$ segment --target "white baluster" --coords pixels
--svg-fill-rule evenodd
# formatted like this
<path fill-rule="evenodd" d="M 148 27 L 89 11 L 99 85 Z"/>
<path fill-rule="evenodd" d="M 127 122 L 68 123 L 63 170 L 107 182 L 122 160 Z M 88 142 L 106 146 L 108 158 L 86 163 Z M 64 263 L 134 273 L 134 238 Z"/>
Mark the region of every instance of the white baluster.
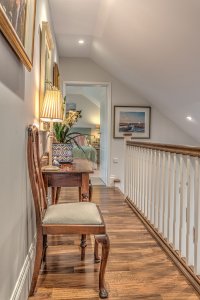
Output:
<path fill-rule="evenodd" d="M 180 156 L 175 154 L 174 154 L 174 168 L 175 172 L 174 181 L 174 216 L 173 235 L 173 243 L 175 250 L 179 250 L 179 237 L 180 219 L 180 160 Z"/>
<path fill-rule="evenodd" d="M 141 202 L 142 200 L 141 206 L 141 210 L 144 215 L 144 201 L 145 195 L 144 197 L 145 193 L 145 156 L 146 152 L 145 154 L 145 149 L 142 149 L 141 154 L 142 164 L 142 168 L 141 173 L 142 171 L 141 182 L 142 180 L 141 185 Z"/>
<path fill-rule="evenodd" d="M 128 147 L 125 143 L 125 172 L 124 185 L 125 197 L 129 196 L 128 195 L 128 170 L 127 172 L 128 164 L 128 154 L 127 156 L 128 151 Z"/>
<path fill-rule="evenodd" d="M 152 184 L 153 168 L 152 164 L 153 156 L 153 151 L 152 149 L 148 150 L 150 151 L 149 168 L 148 175 L 148 187 L 149 185 L 147 197 L 148 204 L 148 208 L 147 217 L 149 221 L 151 221 L 151 217 L 152 203 Z"/>
<path fill-rule="evenodd" d="M 135 181 L 136 171 L 135 158 L 136 160 L 135 155 L 135 145 L 133 148 L 133 202 L 134 204 L 136 200 L 135 197 L 135 188 L 136 190 Z"/>
<path fill-rule="evenodd" d="M 133 182 L 134 174 L 134 149 L 135 148 L 131 147 L 131 199 L 133 202 L 134 196 L 134 180 Z"/>
<path fill-rule="evenodd" d="M 136 147 L 135 150 L 135 204 L 138 205 L 138 147 Z"/>
<path fill-rule="evenodd" d="M 132 146 L 129 146 L 129 176 L 128 174 L 129 178 L 129 197 L 131 200 L 132 201 L 131 193 L 132 185 L 131 175 L 132 169 L 130 168 L 132 168 L 131 164 L 132 156 L 131 158 L 132 154 L 132 150 L 131 152 Z"/>
<path fill-rule="evenodd" d="M 141 209 L 141 175 L 142 177 L 141 172 L 142 174 L 141 169 L 141 161 L 142 163 L 141 156 L 141 148 L 139 148 L 139 160 L 138 171 L 139 175 L 138 173 L 138 180 L 139 178 L 138 183 L 138 185 L 139 189 L 138 187 L 139 193 L 139 205 L 138 207 L 140 211 Z"/>
<path fill-rule="evenodd" d="M 136 179 L 135 181 L 136 177 L 136 149 L 135 151 L 136 147 L 133 147 L 133 202 L 135 205 L 136 199 L 135 195 L 136 191 Z"/>
<path fill-rule="evenodd" d="M 146 152 L 145 155 L 145 176 L 144 193 L 144 214 L 147 219 L 148 213 L 148 204 L 149 198 L 148 200 L 149 188 L 148 184 L 149 168 L 150 154 L 150 150 L 148 149 L 146 149 L 145 152 Z"/>
<path fill-rule="evenodd" d="M 163 191 L 162 189 L 163 197 L 163 234 L 164 238 L 167 238 L 168 228 L 167 229 L 168 221 L 168 212 L 169 214 L 168 207 L 168 202 L 169 184 L 169 166 L 168 161 L 169 157 L 168 153 L 164 152 L 164 156 L 163 167 L 164 168 L 163 175 Z"/>
<path fill-rule="evenodd" d="M 143 203 L 143 150 L 144 149 L 140 148 L 140 209 L 142 213 Z"/>
<path fill-rule="evenodd" d="M 126 157 L 127 164 L 126 167 L 126 196 L 128 196 L 128 187 L 129 183 L 128 172 L 128 167 L 129 159 L 128 154 L 129 146 L 127 146 Z"/>
<path fill-rule="evenodd" d="M 163 233 L 163 214 L 164 198 L 165 194 L 164 196 L 165 187 L 164 183 L 165 177 L 165 154 L 162 150 L 162 152 L 160 152 L 160 177 L 159 194 L 159 199 L 158 216 L 158 228 L 160 233 Z"/>
<path fill-rule="evenodd" d="M 132 201 L 131 193 L 132 185 L 132 180 L 131 176 L 132 170 L 131 162 L 132 158 L 132 146 L 128 146 L 130 147 L 129 150 L 129 197 L 131 200 Z"/>
<path fill-rule="evenodd" d="M 186 245 L 186 256 L 187 262 L 189 266 L 193 266 L 194 264 L 194 243 L 193 239 L 194 221 L 194 158 L 189 156 L 187 156 L 187 168 L 188 180 L 187 199 L 187 226 Z"/>
<path fill-rule="evenodd" d="M 173 243 L 173 233 L 174 207 L 174 194 L 175 186 L 174 188 L 175 176 L 174 159 L 174 155 L 170 153 L 168 155 L 168 183 L 169 181 L 168 189 L 169 187 L 168 194 L 168 231 L 167 238 L 168 236 L 168 241 L 170 244 Z"/>
<path fill-rule="evenodd" d="M 137 204 L 137 174 L 138 176 L 137 171 L 137 162 L 138 164 L 137 155 L 137 149 L 139 148 L 135 147 L 135 152 L 134 150 L 135 155 L 134 153 L 135 161 L 135 173 L 134 186 L 135 184 L 134 195 L 135 199 L 134 203 Z"/>
<path fill-rule="evenodd" d="M 156 205 L 156 191 L 157 175 L 157 151 L 155 150 L 153 150 L 153 161 L 152 166 L 153 170 L 152 183 L 152 198 L 151 196 L 152 202 L 151 210 L 152 212 L 151 219 L 151 223 L 154 224 L 155 224 Z"/>
<path fill-rule="evenodd" d="M 186 164 L 187 160 L 186 156 L 181 155 L 180 158 L 180 242 L 179 240 L 180 246 L 180 252 L 182 257 L 186 257 L 186 218 L 187 200 L 187 187 L 188 189 L 187 180 L 188 180 L 187 175 L 187 169 Z"/>
<path fill-rule="evenodd" d="M 155 185 L 155 217 L 155 223 L 154 223 L 156 228 L 158 228 L 159 222 L 159 215 L 160 199 L 160 186 L 161 178 L 160 180 L 161 171 L 160 173 L 161 156 L 161 152 L 159 151 L 157 151 L 156 156 L 157 156 L 156 167 L 156 179 L 154 183 Z"/>

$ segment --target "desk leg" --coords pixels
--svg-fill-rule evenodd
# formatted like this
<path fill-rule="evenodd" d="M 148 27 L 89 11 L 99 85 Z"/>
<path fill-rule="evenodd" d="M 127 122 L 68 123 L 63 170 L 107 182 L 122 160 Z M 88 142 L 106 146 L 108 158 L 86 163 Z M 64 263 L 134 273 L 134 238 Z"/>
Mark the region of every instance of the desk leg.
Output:
<path fill-rule="evenodd" d="M 57 188 L 56 187 L 52 187 L 51 190 L 52 203 L 53 205 L 56 204 L 56 190 Z"/>
<path fill-rule="evenodd" d="M 85 249 L 87 245 L 86 236 L 86 234 L 82 234 L 81 237 L 81 245 L 80 243 L 81 251 L 81 260 L 84 260 L 85 258 Z"/>
<path fill-rule="evenodd" d="M 57 187 L 56 190 L 55 203 L 56 205 L 58 202 L 61 190 L 61 187 Z"/>
<path fill-rule="evenodd" d="M 85 202 L 89 201 L 89 174 L 87 173 L 83 173 L 82 176 L 82 185 L 80 189 L 79 187 L 79 202 L 81 197 L 81 201 Z M 85 258 L 85 249 L 87 245 L 86 236 L 84 233 L 81 237 L 81 245 L 80 243 L 81 249 L 81 260 L 84 260 Z"/>
<path fill-rule="evenodd" d="M 82 194 L 81 189 L 81 185 L 79 188 L 79 202 L 82 202 L 82 195 L 81 192 Z"/>
<path fill-rule="evenodd" d="M 48 181 L 47 177 L 43 175 L 44 186 L 46 195 L 45 194 L 46 197 L 46 201 L 48 205 L 48 199 L 49 201 L 48 196 Z"/>
<path fill-rule="evenodd" d="M 51 194 L 52 200 L 52 204 L 57 204 L 59 199 L 61 188 L 62 187 L 51 187 Z"/>
<path fill-rule="evenodd" d="M 82 183 L 81 190 L 82 202 L 87 202 L 89 199 L 89 173 L 82 173 Z"/>

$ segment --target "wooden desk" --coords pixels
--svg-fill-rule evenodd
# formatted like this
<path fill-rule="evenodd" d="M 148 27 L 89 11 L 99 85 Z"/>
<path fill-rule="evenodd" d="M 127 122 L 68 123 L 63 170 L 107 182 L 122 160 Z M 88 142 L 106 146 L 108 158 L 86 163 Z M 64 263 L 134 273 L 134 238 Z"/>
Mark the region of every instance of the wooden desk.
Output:
<path fill-rule="evenodd" d="M 88 201 L 89 199 L 89 174 L 93 172 L 91 163 L 88 160 L 84 159 L 74 159 L 73 163 L 72 164 L 68 164 L 62 165 L 60 169 L 52 171 L 48 171 L 44 169 L 45 167 L 42 168 L 42 172 L 46 191 L 47 193 L 48 187 L 52 187 L 52 203 L 55 204 L 57 203 L 60 191 L 60 187 L 79 187 L 79 201 Z"/>

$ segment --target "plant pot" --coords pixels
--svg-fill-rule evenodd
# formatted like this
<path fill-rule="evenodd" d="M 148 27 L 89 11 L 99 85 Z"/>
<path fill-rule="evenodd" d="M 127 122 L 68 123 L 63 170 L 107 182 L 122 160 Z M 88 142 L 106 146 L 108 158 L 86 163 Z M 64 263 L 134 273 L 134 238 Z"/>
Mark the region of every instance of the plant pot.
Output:
<path fill-rule="evenodd" d="M 53 143 L 52 146 L 52 155 L 53 161 L 55 160 L 59 162 L 61 164 L 67 163 L 71 163 L 73 160 L 73 151 L 72 153 L 73 145 L 70 143 L 66 144 L 60 143 Z"/>

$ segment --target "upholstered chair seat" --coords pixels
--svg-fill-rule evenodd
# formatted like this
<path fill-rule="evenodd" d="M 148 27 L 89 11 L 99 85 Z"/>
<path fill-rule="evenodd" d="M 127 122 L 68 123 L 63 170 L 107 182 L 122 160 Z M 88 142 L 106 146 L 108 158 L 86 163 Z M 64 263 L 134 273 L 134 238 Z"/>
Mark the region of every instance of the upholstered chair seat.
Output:
<path fill-rule="evenodd" d="M 96 204 L 88 202 L 79 202 L 75 203 L 65 203 L 54 205 L 49 206 L 46 211 L 45 215 L 43 219 L 43 225 L 52 224 L 68 224 L 89 225 L 100 225 L 102 224 L 102 220 L 101 218 L 98 210 Z"/>

